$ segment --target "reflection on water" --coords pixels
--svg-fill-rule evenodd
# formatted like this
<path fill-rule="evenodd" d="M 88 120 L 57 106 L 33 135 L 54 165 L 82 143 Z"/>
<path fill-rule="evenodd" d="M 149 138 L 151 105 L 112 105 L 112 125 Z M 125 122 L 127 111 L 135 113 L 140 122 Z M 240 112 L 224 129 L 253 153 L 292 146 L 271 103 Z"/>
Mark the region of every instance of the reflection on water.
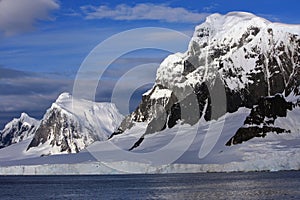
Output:
<path fill-rule="evenodd" d="M 153 175 L 123 175 L 101 176 L 4 176 L 0 176 L 0 199 L 300 199 L 300 172 L 296 171 L 288 172 L 276 172 L 236 173 L 177 174 Z"/>

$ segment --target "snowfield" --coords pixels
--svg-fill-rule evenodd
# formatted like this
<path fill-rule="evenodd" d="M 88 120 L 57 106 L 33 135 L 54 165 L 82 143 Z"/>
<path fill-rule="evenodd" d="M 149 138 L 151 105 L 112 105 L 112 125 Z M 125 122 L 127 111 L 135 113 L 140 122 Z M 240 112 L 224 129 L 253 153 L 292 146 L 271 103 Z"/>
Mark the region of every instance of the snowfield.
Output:
<path fill-rule="evenodd" d="M 260 171 L 300 170 L 300 137 L 299 132 L 294 132 L 282 134 L 269 134 L 264 138 L 256 138 L 242 144 L 229 147 L 225 146 L 226 142 L 242 124 L 250 109 L 242 108 L 237 112 L 225 115 L 227 116 L 211 123 L 202 120 L 197 124 L 193 126 L 186 125 L 177 132 L 172 129 L 168 129 L 159 134 L 155 134 L 147 136 L 141 146 L 136 149 L 132 153 L 128 153 L 129 157 L 124 158 L 120 151 L 115 149 L 115 145 L 126 151 L 139 136 L 138 132 L 142 132 L 145 127 L 140 124 L 123 135 L 117 136 L 112 140 L 108 141 L 100 141 L 96 142 L 89 147 L 87 151 L 83 151 L 77 154 L 57 155 L 42 157 L 33 154 L 27 155 L 20 150 L 25 147 L 28 141 L 24 141 L 6 148 L 0 150 L 0 175 L 22 175 L 87 174 L 105 174 L 150 173 L 183 173 L 208 172 Z M 189 139 L 189 135 L 196 130 L 197 134 L 188 150 L 173 163 L 160 165 L 151 159 L 137 160 L 132 154 L 138 154 L 142 157 L 148 153 L 153 152 L 169 143 L 176 135 L 183 141 Z M 221 136 L 211 152 L 203 159 L 199 159 L 199 151 L 206 133 L 210 126 L 210 134 L 217 134 L 218 126 L 224 122 L 224 126 L 222 130 Z M 182 148 L 182 142 L 174 146 L 165 153 L 165 157 L 172 156 L 172 153 Z M 300 108 L 290 112 L 289 115 L 300 115 Z M 282 121 L 287 127 L 291 123 L 297 123 L 300 128 L 299 122 L 294 122 Z M 91 152 L 97 150 L 97 154 Z"/>

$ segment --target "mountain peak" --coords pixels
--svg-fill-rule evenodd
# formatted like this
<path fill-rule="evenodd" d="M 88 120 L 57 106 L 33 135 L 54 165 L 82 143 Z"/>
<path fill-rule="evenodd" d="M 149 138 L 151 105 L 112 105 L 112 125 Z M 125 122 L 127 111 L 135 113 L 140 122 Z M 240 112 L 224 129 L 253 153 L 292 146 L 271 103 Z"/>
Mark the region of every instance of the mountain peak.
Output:
<path fill-rule="evenodd" d="M 29 117 L 26 113 L 22 113 L 20 117 L 21 118 L 15 118 L 10 122 L 6 124 L 5 128 L 1 131 L 0 132 L 0 148 L 3 148 L 12 144 L 20 142 L 28 138 L 32 137 L 39 123 L 39 121 L 33 118 Z"/>
<path fill-rule="evenodd" d="M 23 112 L 21 114 L 21 119 L 23 117 L 27 117 L 28 116 L 27 113 Z"/>
<path fill-rule="evenodd" d="M 251 13 L 245 12 L 230 12 L 224 15 L 218 13 L 212 14 L 207 17 L 205 22 L 213 23 L 218 22 L 226 22 L 235 20 L 236 21 L 247 21 L 255 19 L 258 20 L 262 21 L 266 23 L 271 23 L 271 22 L 263 18 L 257 16 Z"/>
<path fill-rule="evenodd" d="M 72 95 L 70 93 L 66 92 L 62 93 L 58 96 L 58 97 L 56 101 L 56 103 L 58 103 L 63 102 L 72 98 Z"/>
<path fill-rule="evenodd" d="M 28 121 L 28 119 L 33 119 L 30 117 L 29 116 L 27 113 L 23 112 L 22 112 L 19 119 L 22 121 Z"/>
<path fill-rule="evenodd" d="M 273 23 L 265 19 L 250 13 L 244 12 L 231 12 L 223 16 L 219 13 L 213 14 L 207 17 L 205 22 L 199 25 L 195 28 L 194 38 L 198 38 L 199 41 L 199 35 L 201 36 L 200 39 L 213 38 L 219 39 L 228 38 L 238 38 L 246 32 L 250 27 L 254 27 L 258 29 L 266 28 L 268 26 Z"/>

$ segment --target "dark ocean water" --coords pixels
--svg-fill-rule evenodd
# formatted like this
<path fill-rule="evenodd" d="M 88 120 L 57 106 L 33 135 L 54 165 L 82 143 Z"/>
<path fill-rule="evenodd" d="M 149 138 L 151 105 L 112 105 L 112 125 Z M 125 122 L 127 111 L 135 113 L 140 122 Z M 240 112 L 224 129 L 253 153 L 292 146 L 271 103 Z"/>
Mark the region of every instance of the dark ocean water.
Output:
<path fill-rule="evenodd" d="M 175 174 L 153 175 L 107 175 L 99 176 L 0 176 L 0 199 L 84 199 L 181 199 L 275 199 L 300 199 L 300 171 L 291 171 L 287 172 L 267 172 L 245 173 L 216 173 L 194 174 Z"/>

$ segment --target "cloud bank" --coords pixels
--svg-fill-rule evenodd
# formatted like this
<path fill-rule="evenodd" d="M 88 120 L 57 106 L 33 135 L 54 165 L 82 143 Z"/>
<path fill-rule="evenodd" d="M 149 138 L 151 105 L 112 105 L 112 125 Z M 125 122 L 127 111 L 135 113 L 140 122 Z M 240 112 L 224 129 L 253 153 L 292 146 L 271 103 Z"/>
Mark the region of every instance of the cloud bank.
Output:
<path fill-rule="evenodd" d="M 193 12 L 181 7 L 177 7 L 175 8 L 164 5 L 146 4 L 138 4 L 132 7 L 124 4 L 119 4 L 115 8 L 111 8 L 105 5 L 102 5 L 98 7 L 94 6 L 82 6 L 81 9 L 84 13 L 86 15 L 86 19 L 101 19 L 124 20 L 155 20 L 168 22 L 175 23 L 198 23 L 203 20 L 204 20 L 207 15 L 206 13 L 201 13 Z"/>
<path fill-rule="evenodd" d="M 5 124 L 15 117 L 20 117 L 21 112 L 25 112 L 32 116 L 40 119 L 45 112 L 48 107 L 50 107 L 52 102 L 54 102 L 57 97 L 61 92 L 70 91 L 73 85 L 73 81 L 62 77 L 49 77 L 49 74 L 39 74 L 32 72 L 26 72 L 12 69 L 4 68 L 0 66 L 0 129 L 1 131 Z"/>
<path fill-rule="evenodd" d="M 59 4 L 54 0 L 0 0 L 0 32 L 2 32 L 8 36 L 24 32 L 29 31 L 33 29 L 36 22 L 40 20 L 51 20 L 50 12 L 59 8 Z"/>

